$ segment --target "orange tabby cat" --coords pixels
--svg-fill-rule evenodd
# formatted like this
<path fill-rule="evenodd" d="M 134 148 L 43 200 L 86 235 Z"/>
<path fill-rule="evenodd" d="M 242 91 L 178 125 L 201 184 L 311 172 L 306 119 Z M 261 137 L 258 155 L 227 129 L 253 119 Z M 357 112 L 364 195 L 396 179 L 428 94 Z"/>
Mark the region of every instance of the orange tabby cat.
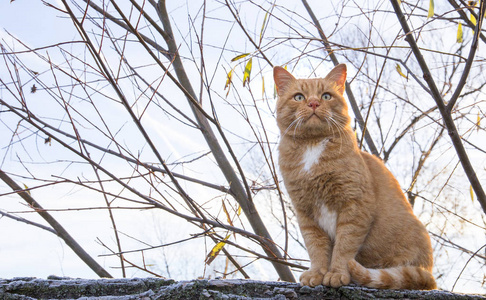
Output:
<path fill-rule="evenodd" d="M 360 150 L 350 124 L 347 106 L 343 97 L 346 77 L 346 66 L 340 63 L 323 79 L 296 79 L 282 67 L 274 67 L 274 77 L 278 93 L 277 112 L 277 121 L 281 134 L 279 164 L 287 190 L 293 203 L 311 263 L 310 269 L 301 274 L 300 280 L 303 285 L 315 286 L 321 284 L 334 287 L 350 284 L 351 280 L 361 285 L 376 288 L 407 289 L 435 289 L 436 284 L 431 272 L 433 262 L 430 238 L 423 224 L 416 218 L 397 181 L 378 158 Z"/>

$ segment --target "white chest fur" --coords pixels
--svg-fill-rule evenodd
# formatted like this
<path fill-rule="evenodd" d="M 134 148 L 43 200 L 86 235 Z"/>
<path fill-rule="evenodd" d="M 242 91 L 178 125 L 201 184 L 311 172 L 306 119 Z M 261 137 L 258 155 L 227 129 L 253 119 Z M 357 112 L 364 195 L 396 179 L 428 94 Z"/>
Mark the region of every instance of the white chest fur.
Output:
<path fill-rule="evenodd" d="M 328 139 L 324 139 L 324 140 L 314 145 L 309 145 L 303 155 L 302 159 L 303 171 L 308 172 L 310 171 L 313 166 L 319 162 L 319 159 L 321 155 L 325 150 L 327 144 L 329 140 Z"/>
<path fill-rule="evenodd" d="M 320 208 L 320 215 L 318 221 L 319 226 L 328 234 L 331 239 L 331 240 L 335 240 L 336 235 L 337 217 L 337 213 L 334 211 L 329 210 L 325 204 L 323 204 Z"/>

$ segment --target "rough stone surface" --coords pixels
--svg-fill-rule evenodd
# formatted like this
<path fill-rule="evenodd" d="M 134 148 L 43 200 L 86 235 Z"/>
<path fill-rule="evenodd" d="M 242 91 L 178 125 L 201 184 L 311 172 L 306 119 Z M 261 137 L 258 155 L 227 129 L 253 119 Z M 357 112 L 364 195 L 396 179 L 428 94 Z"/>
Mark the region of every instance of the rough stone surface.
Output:
<path fill-rule="evenodd" d="M 114 279 L 76 279 L 51 276 L 47 279 L 42 279 L 27 277 L 8 279 L 0 279 L 0 299 L 4 300 L 17 299 L 25 300 L 42 299 L 54 299 L 113 300 L 117 299 L 124 300 L 141 299 L 145 300 L 158 299 L 232 299 L 237 300 L 256 299 L 274 299 L 278 300 L 293 299 L 465 299 L 486 299 L 486 295 L 466 295 L 437 290 L 433 291 L 385 290 L 370 289 L 354 286 L 348 286 L 337 289 L 321 286 L 312 288 L 293 283 L 281 282 L 268 282 L 249 280 L 197 280 L 176 282 L 172 280 L 152 278 Z"/>

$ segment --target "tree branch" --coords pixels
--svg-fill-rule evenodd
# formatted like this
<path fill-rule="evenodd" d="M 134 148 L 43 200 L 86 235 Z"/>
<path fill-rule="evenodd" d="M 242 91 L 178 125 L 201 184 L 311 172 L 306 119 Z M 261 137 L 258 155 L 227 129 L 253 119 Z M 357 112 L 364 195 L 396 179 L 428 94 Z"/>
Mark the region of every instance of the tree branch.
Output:
<path fill-rule="evenodd" d="M 452 116 L 446 106 L 431 74 L 427 64 L 414 38 L 409 26 L 397 0 L 391 0 L 392 6 L 404 32 L 406 41 L 408 42 L 417 61 L 423 73 L 423 77 L 430 89 L 432 98 L 434 99 L 441 114 L 443 119 L 444 125 L 446 127 L 459 159 L 464 170 L 482 208 L 484 213 L 486 213 L 486 195 L 484 191 L 462 143 L 461 138 L 454 123 Z M 483 13 L 479 18 L 482 19 L 484 15 L 484 8 L 480 9 Z M 484 1 L 481 3 L 484 6 Z M 479 25 L 481 20 L 478 20 Z"/>
<path fill-rule="evenodd" d="M 254 204 L 251 200 L 251 193 L 241 168 L 234 154 L 233 159 L 238 166 L 241 178 L 246 187 L 242 186 L 241 182 L 220 146 L 218 141 L 211 128 L 207 120 L 194 105 L 191 105 L 202 132 L 218 164 L 230 186 L 230 188 L 236 197 L 235 198 L 241 206 L 255 233 L 271 241 L 271 236 L 258 213 Z M 157 7 L 157 11 L 162 22 L 165 31 L 170 38 L 166 41 L 168 45 L 169 51 L 174 57 L 173 64 L 176 74 L 180 82 L 194 99 L 197 97 L 185 72 L 172 31 L 165 0 L 159 0 Z M 274 267 L 282 280 L 286 281 L 295 282 L 294 276 L 289 268 L 277 262 L 273 262 Z M 268 248 L 263 248 L 269 257 L 275 256 L 278 259 L 284 258 L 274 243 L 270 243 Z M 224 139 L 226 144 L 229 145 L 218 123 L 217 128 Z M 190 100 L 190 104 L 194 103 Z"/>
<path fill-rule="evenodd" d="M 105 10 L 94 3 L 94 1 L 86 0 L 82 0 L 85 2 L 96 11 L 100 14 L 104 16 L 106 18 L 119 26 L 132 33 L 133 33 L 127 25 L 122 22 L 117 18 L 109 13 Z M 170 58 L 167 50 L 161 46 L 153 40 L 142 34 L 141 35 L 145 42 L 149 44 L 166 57 Z M 162 35 L 162 32 L 158 32 L 161 33 Z"/>
<path fill-rule="evenodd" d="M 457 86 L 455 91 L 446 107 L 449 114 L 451 113 L 453 109 L 455 104 L 459 97 L 465 84 L 467 79 L 475 57 L 476 52 L 478 48 L 480 32 L 482 25 L 484 17 L 486 5 L 485 6 L 484 1 L 481 1 L 480 8 L 480 16 L 477 21 L 476 26 L 474 30 L 474 36 L 472 42 L 467 60 L 462 74 L 459 82 Z"/>
<path fill-rule="evenodd" d="M 370 151 L 373 155 L 379 156 L 379 153 L 374 143 L 372 138 L 369 133 L 366 129 L 366 125 L 364 120 L 359 109 L 359 107 L 352 91 L 350 84 L 346 80 L 345 86 L 345 90 L 347 95 L 357 122 L 358 122 Z M 334 65 L 338 65 L 339 62 L 328 40 L 327 39 L 321 26 L 313 11 L 306 0 L 302 0 L 302 2 L 310 16 L 319 33 L 321 40 L 325 47 Z"/>
<path fill-rule="evenodd" d="M 19 196 L 23 199 L 43 218 L 44 218 L 55 231 L 57 235 L 65 241 L 65 242 L 74 252 L 80 258 L 100 277 L 109 278 L 113 277 L 88 254 L 71 236 L 62 226 L 62 225 L 47 212 L 42 207 L 30 194 L 26 192 L 19 186 L 4 172 L 0 169 L 0 178 L 13 190 L 17 192 Z"/>
<path fill-rule="evenodd" d="M 52 233 L 56 235 L 58 235 L 58 233 L 53 229 L 47 226 L 34 222 L 31 221 L 27 219 L 15 216 L 11 214 L 1 211 L 0 210 L 0 215 L 26 224 L 34 226 Z"/>
<path fill-rule="evenodd" d="M 460 16 L 461 19 L 472 29 L 476 32 L 475 27 L 476 27 L 467 16 L 465 12 L 463 10 L 466 8 L 461 8 L 456 2 L 455 0 L 448 0 L 448 1 L 454 8 Z M 483 33 L 482 34 L 479 30 L 480 37 L 485 44 L 486 42 L 486 38 Z"/>

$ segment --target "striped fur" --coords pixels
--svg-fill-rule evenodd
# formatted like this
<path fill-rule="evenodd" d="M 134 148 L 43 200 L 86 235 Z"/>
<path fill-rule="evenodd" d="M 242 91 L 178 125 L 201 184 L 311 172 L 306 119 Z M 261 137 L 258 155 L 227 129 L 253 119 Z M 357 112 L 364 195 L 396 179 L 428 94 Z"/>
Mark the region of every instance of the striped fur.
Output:
<path fill-rule="evenodd" d="M 415 215 L 398 182 L 380 159 L 361 150 L 358 146 L 351 124 L 346 102 L 343 96 L 346 76 L 346 65 L 338 65 L 324 78 L 296 79 L 284 69 L 279 67 L 274 68 L 274 77 L 279 98 L 277 102 L 277 121 L 281 134 L 279 146 L 279 165 L 287 191 L 291 199 L 310 259 L 310 268 L 301 275 L 300 280 L 303 285 L 315 286 L 321 284 L 337 288 L 349 284 L 353 280 L 362 285 L 379 288 L 435 289 L 435 282 L 431 274 L 433 263 L 433 253 L 429 236 L 425 227 Z"/>
<path fill-rule="evenodd" d="M 354 259 L 348 262 L 349 271 L 354 282 L 360 285 L 372 288 L 387 289 L 406 289 L 429 290 L 437 288 L 435 280 L 431 273 L 423 268 L 415 266 L 401 266 L 392 268 L 380 269 L 368 269 L 363 266 Z"/>

